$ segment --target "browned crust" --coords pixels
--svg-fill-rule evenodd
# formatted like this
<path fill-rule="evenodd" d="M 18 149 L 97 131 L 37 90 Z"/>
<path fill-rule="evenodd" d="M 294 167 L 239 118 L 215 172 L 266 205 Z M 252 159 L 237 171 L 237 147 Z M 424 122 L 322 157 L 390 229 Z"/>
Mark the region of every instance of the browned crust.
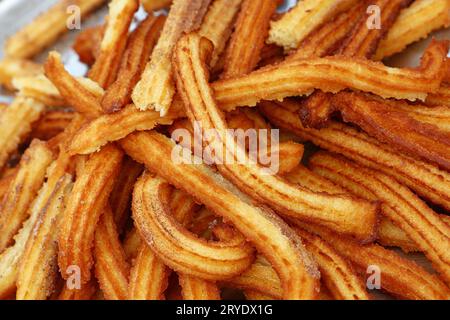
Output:
<path fill-rule="evenodd" d="M 244 0 L 235 26 L 235 30 L 230 40 L 225 57 L 225 63 L 223 72 L 221 78 L 225 79 L 247 74 L 255 69 L 261 57 L 261 51 L 264 46 L 265 41 L 269 31 L 270 21 L 280 1 L 278 0 L 255 1 L 251 0 Z"/>
<path fill-rule="evenodd" d="M 324 153 L 317 153 L 310 160 L 310 165 L 314 171 L 320 174 L 360 196 L 367 199 L 378 199 L 383 201 L 382 208 L 383 215 L 403 230 L 406 234 L 433 264 L 434 268 L 439 272 L 446 283 L 450 284 L 450 253 L 448 249 L 450 245 L 450 228 L 442 219 L 411 191 L 391 177 L 358 165 L 340 156 Z"/>
<path fill-rule="evenodd" d="M 345 197 L 314 193 L 308 190 L 291 184 L 276 175 L 265 174 L 262 166 L 247 161 L 243 163 L 236 159 L 248 157 L 246 150 L 236 145 L 236 141 L 227 134 L 227 127 L 224 115 L 217 107 L 207 81 L 205 68 L 202 61 L 201 42 L 206 39 L 191 34 L 184 37 L 179 41 L 174 57 L 174 65 L 178 90 L 185 104 L 191 122 L 198 121 L 203 129 L 215 128 L 218 133 L 210 144 L 217 150 L 223 150 L 227 153 L 226 158 L 221 158 L 218 168 L 223 175 L 251 197 L 271 207 L 281 214 L 328 226 L 338 232 L 351 235 L 361 241 L 371 241 L 375 235 L 375 224 L 378 208 L 376 204 Z M 223 159 L 234 159 L 233 164 Z M 353 212 L 352 218 L 348 216 L 347 212 Z"/>
<path fill-rule="evenodd" d="M 393 176 L 400 182 L 408 186 L 418 194 L 428 200 L 450 210 L 450 174 L 430 164 L 423 162 L 402 154 L 387 145 L 383 144 L 363 133 L 343 124 L 331 123 L 328 127 L 319 130 L 304 128 L 295 114 L 299 108 L 298 102 L 286 101 L 282 103 L 265 102 L 260 104 L 260 110 L 275 124 L 294 133 L 305 140 L 311 141 L 315 144 L 325 149 L 345 156 L 361 164 Z"/>
<path fill-rule="evenodd" d="M 114 215 L 109 205 L 107 205 L 104 210 L 96 227 L 94 243 L 95 274 L 105 299 L 110 300 L 126 300 L 128 296 L 128 279 L 130 271 L 130 267 L 128 263 L 121 243 L 119 240 L 119 235 L 117 231 L 117 227 L 114 221 Z"/>
<path fill-rule="evenodd" d="M 207 280 L 216 280 L 230 278 L 244 271 L 253 262 L 253 249 L 242 238 L 235 241 L 214 243 L 202 240 L 180 226 L 168 212 L 168 184 L 160 179 L 154 178 L 145 173 L 135 186 L 133 197 L 133 217 L 142 237 L 164 263 L 179 272 Z"/>
<path fill-rule="evenodd" d="M 229 111 L 238 106 L 255 106 L 260 100 L 281 100 L 285 97 L 309 94 L 314 89 L 318 89 L 328 92 L 336 92 L 347 88 L 373 93 L 385 98 L 393 98 L 414 100 L 426 98 L 427 94 L 438 90 L 445 71 L 442 67 L 448 52 L 448 42 L 433 41 L 425 53 L 423 57 L 421 66 L 415 69 L 402 69 L 390 68 L 380 63 L 356 57 L 334 56 L 329 57 L 292 60 L 255 71 L 245 76 L 215 82 L 211 85 L 215 93 L 215 97 L 223 110 Z"/>
<path fill-rule="evenodd" d="M 135 13 L 138 9 L 139 5 L 139 0 L 112 0 L 109 5 L 109 12 L 98 57 L 88 73 L 89 78 L 98 83 L 102 88 L 107 89 L 115 80 L 118 74 L 123 54 L 126 48 L 128 36 L 128 31 Z"/>
<path fill-rule="evenodd" d="M 196 200 L 203 203 L 214 212 L 230 221 L 258 250 L 268 258 L 280 276 L 284 290 L 283 296 L 288 299 L 311 299 L 317 295 L 318 275 L 315 265 L 303 248 L 299 238 L 278 218 L 272 212 L 250 205 L 247 198 L 238 191 L 228 182 L 204 165 L 175 165 L 170 159 L 174 144 L 168 138 L 156 133 L 138 133 L 129 136 L 121 142 L 121 146 L 137 161 L 143 163 L 151 170 L 165 178 L 175 186 L 194 196 Z M 150 154 L 147 150 L 154 150 Z"/>
<path fill-rule="evenodd" d="M 93 265 L 93 256 L 92 249 L 94 242 L 95 228 L 108 199 L 121 165 L 123 154 L 118 148 L 111 144 L 107 146 L 97 153 L 92 155 L 85 165 L 81 173 L 78 175 L 71 194 L 69 203 L 64 213 L 60 233 L 58 238 L 59 250 L 58 262 L 63 278 L 66 279 L 70 276 L 66 273 L 69 266 L 79 266 L 81 273 L 81 282 L 85 283 L 89 281 L 91 277 L 91 268 Z"/>
<path fill-rule="evenodd" d="M 94 27 L 86 28 L 79 33 L 76 38 L 72 47 L 79 57 L 80 61 L 90 66 L 94 64 L 98 56 L 100 49 L 100 44 L 103 37 L 104 31 L 104 25 L 100 25 Z"/>
<path fill-rule="evenodd" d="M 131 103 L 131 96 L 133 88 L 140 79 L 143 71 L 150 57 L 152 51 L 158 39 L 165 22 L 165 16 L 156 17 L 150 16 L 144 20 L 130 36 L 128 42 L 126 50 L 123 55 L 120 67 L 117 74 L 117 78 L 108 89 L 102 99 L 102 108 L 107 113 L 115 112 L 121 109 L 126 105 Z"/>
<path fill-rule="evenodd" d="M 381 285 L 382 289 L 401 299 L 424 300 L 447 300 L 450 296 L 450 290 L 437 276 L 429 273 L 424 269 L 415 263 L 402 257 L 393 251 L 388 250 L 376 244 L 364 245 L 359 245 L 353 241 L 337 235 L 325 229 L 319 228 L 296 222 L 303 228 L 318 234 L 338 251 L 344 258 L 349 260 L 362 274 L 366 274 L 369 265 L 374 265 L 379 267 L 381 272 Z"/>
<path fill-rule="evenodd" d="M 24 221 L 27 220 L 29 213 L 28 208 L 40 189 L 44 181 L 47 169 L 50 164 L 53 160 L 53 154 L 45 142 L 35 140 L 25 152 L 22 157 L 20 162 L 18 171 L 10 185 L 8 190 L 5 195 L 0 204 L 0 253 L 4 251 L 9 245 L 13 243 L 13 238 L 20 229 Z"/>
<path fill-rule="evenodd" d="M 340 93 L 332 98 L 332 103 L 335 108 L 340 111 L 345 122 L 350 122 L 357 125 L 370 135 L 394 148 L 411 156 L 420 158 L 428 162 L 436 164 L 448 171 L 450 170 L 450 135 L 440 130 L 434 125 L 422 122 L 411 117 L 405 112 L 396 109 L 395 106 L 385 102 L 369 96 L 355 93 Z"/>

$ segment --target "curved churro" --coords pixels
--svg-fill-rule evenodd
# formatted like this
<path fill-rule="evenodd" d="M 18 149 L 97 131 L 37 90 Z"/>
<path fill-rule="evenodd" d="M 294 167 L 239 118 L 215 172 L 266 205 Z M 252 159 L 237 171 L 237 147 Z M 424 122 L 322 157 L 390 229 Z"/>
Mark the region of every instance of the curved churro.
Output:
<path fill-rule="evenodd" d="M 160 113 L 152 110 L 144 111 L 138 111 L 134 105 L 129 105 L 117 112 L 111 114 L 103 115 L 91 121 L 81 128 L 70 143 L 69 150 L 70 154 L 89 154 L 95 152 L 109 143 L 119 140 L 136 131 L 144 131 L 153 129 L 158 125 L 170 125 L 176 119 L 185 113 L 181 104 L 177 104 L 172 107 L 166 116 L 160 118 Z"/>
<path fill-rule="evenodd" d="M 269 31 L 269 25 L 271 17 L 273 16 L 280 1 L 278 0 L 255 1 L 249 0 L 244 0 L 235 26 L 235 30 L 231 38 L 226 52 L 224 69 L 221 78 L 226 79 L 246 74 L 254 70 L 261 58 L 261 51 L 263 47 Z M 247 45 L 251 42 L 251 46 Z"/>
<path fill-rule="evenodd" d="M 94 240 L 95 231 L 95 227 L 106 204 L 122 162 L 123 152 L 113 145 L 108 145 L 99 152 L 92 155 L 86 163 L 82 171 L 77 176 L 73 189 L 69 198 L 70 200 L 68 205 L 64 212 L 58 241 L 59 247 L 58 261 L 61 272 L 64 279 L 68 278 L 68 268 L 71 266 L 77 266 L 81 273 L 81 283 L 85 283 L 89 281 L 91 277 L 91 268 L 93 264 L 92 248 Z"/>
<path fill-rule="evenodd" d="M 193 277 L 182 274 L 183 275 L 179 275 L 179 281 L 182 288 L 182 296 L 184 300 L 221 300 L 220 292 L 216 284 L 200 279 L 193 278 Z"/>
<path fill-rule="evenodd" d="M 169 266 L 177 271 L 207 280 L 216 280 L 229 278 L 238 274 L 248 268 L 253 259 L 251 246 L 245 244 L 245 239 L 240 239 L 226 243 L 209 243 L 198 238 L 181 228 L 168 214 L 165 209 L 168 199 L 168 184 L 161 179 L 153 178 L 148 174 L 144 174 L 136 185 L 133 197 L 133 216 L 142 236 L 160 258 Z"/>
<path fill-rule="evenodd" d="M 164 292 L 167 288 L 168 284 L 168 279 L 171 273 L 171 271 L 152 250 L 145 242 L 141 242 L 137 256 L 133 263 L 133 267 L 131 271 L 129 289 L 129 299 L 134 300 L 155 300 L 164 298 Z M 171 193 L 170 206 L 172 210 L 174 218 L 183 226 L 187 225 L 191 220 L 196 205 L 191 197 L 181 191 L 174 189 Z M 193 277 L 185 275 L 186 282 L 189 282 Z M 197 280 L 198 283 L 205 280 Z"/>
<path fill-rule="evenodd" d="M 126 105 L 131 103 L 131 95 L 134 87 L 141 77 L 141 75 L 150 57 L 152 51 L 159 37 L 165 21 L 165 16 L 156 17 L 152 16 L 148 16 L 144 21 L 142 21 L 129 37 L 127 47 L 123 55 L 120 67 L 117 73 L 117 78 L 108 89 L 102 99 L 102 108 L 107 113 L 115 112 L 121 109 Z"/>
<path fill-rule="evenodd" d="M 450 20 L 448 13 L 450 9 L 450 3 L 446 0 L 415 0 L 411 6 L 403 10 L 385 38 L 381 42 L 375 57 L 376 61 L 400 52 L 412 43 L 426 37 L 430 33 L 435 30 L 444 27 L 449 26 Z"/>
<path fill-rule="evenodd" d="M 369 265 L 378 267 L 381 273 L 381 279 L 380 284 L 382 289 L 397 297 L 404 299 L 421 300 L 446 300 L 450 298 L 450 289 L 440 280 L 438 276 L 430 274 L 424 269 L 415 263 L 402 257 L 393 251 L 388 250 L 376 244 L 360 245 L 349 239 L 336 235 L 326 229 L 295 222 L 300 226 L 313 232 L 318 234 L 338 251 L 342 256 L 350 261 L 362 273 L 367 275 Z"/>
<path fill-rule="evenodd" d="M 188 165 L 184 164 L 176 165 L 170 160 L 171 154 L 175 144 L 165 137 L 156 133 L 138 133 L 129 136 L 121 142 L 121 146 L 137 161 L 143 163 L 151 170 L 165 178 L 174 185 L 195 197 L 217 214 L 229 220 L 271 263 L 279 275 L 282 282 L 284 297 L 290 299 L 306 299 L 316 297 L 318 282 L 318 273 L 314 263 L 304 249 L 299 238 L 278 218 L 271 212 L 251 205 L 249 200 L 227 181 L 205 165 Z M 146 150 L 153 150 L 150 154 Z"/>
<path fill-rule="evenodd" d="M 128 31 L 135 13 L 138 10 L 139 4 L 138 0 L 112 0 L 109 4 L 109 12 L 98 56 L 95 62 L 88 73 L 88 77 L 99 84 L 102 88 L 107 89 L 116 79 L 124 51 L 126 47 L 128 36 Z"/>
<path fill-rule="evenodd" d="M 295 115 L 300 107 L 298 103 L 290 101 L 286 101 L 282 103 L 262 102 L 259 109 L 275 124 L 294 133 L 305 140 L 311 141 L 315 144 L 325 149 L 345 156 L 361 164 L 392 176 L 409 187 L 421 196 L 445 208 L 450 210 L 450 174 L 430 164 L 412 158 L 406 155 L 401 154 L 396 150 L 379 142 L 363 133 L 343 124 L 331 123 L 328 127 L 319 130 L 303 128 L 299 118 Z"/>
<path fill-rule="evenodd" d="M 133 300 L 159 300 L 164 298 L 164 292 L 167 288 L 168 284 L 168 279 L 171 271 L 158 257 L 146 243 L 142 242 L 138 253 L 132 267 L 130 275 L 130 281 L 128 291 L 128 299 Z"/>
<path fill-rule="evenodd" d="M 17 280 L 17 285 L 16 300 L 45 300 L 55 289 L 58 274 L 57 255 L 58 248 L 57 243 L 58 230 L 61 216 L 64 209 L 64 202 L 66 202 L 72 186 L 72 179 L 70 175 L 64 175 L 58 182 L 55 191 L 57 192 L 59 204 L 58 203 L 39 213 L 38 221 L 34 227 L 33 233 L 30 237 L 27 242 L 26 248 L 20 263 L 20 268 Z"/>
<path fill-rule="evenodd" d="M 101 97 L 104 93 L 102 88 L 98 86 L 95 82 L 83 80 L 83 82 L 79 82 L 66 71 L 61 61 L 61 55 L 54 51 L 49 53 L 47 60 L 44 66 L 46 75 L 49 79 L 57 88 L 61 95 L 69 105 L 73 107 L 78 112 L 89 117 L 97 117 L 102 114 L 102 111 L 100 101 Z"/>
<path fill-rule="evenodd" d="M 35 140 L 25 152 L 19 164 L 19 168 L 5 196 L 0 203 L 0 253 L 4 251 L 12 242 L 14 236 L 20 229 L 23 223 L 28 218 L 28 209 L 30 204 L 37 194 L 43 184 L 47 169 L 50 164 L 53 160 L 53 154 L 45 142 Z"/>
<path fill-rule="evenodd" d="M 287 97 L 310 94 L 313 89 L 320 89 L 327 92 L 337 92 L 347 88 L 373 93 L 382 97 L 413 100 L 424 100 L 428 94 L 438 90 L 445 71 L 442 67 L 448 51 L 448 43 L 433 41 L 425 53 L 420 67 L 415 69 L 400 69 L 388 67 L 378 62 L 369 61 L 361 58 L 351 58 L 340 56 L 292 60 L 255 71 L 242 77 L 218 81 L 212 84 L 217 101 L 223 110 L 230 111 L 239 106 L 253 106 L 261 100 L 280 100 Z"/>
<path fill-rule="evenodd" d="M 128 296 L 128 279 L 130 271 L 130 267 L 126 260 L 125 254 L 119 239 L 119 235 L 117 231 L 117 227 L 114 221 L 114 216 L 109 204 L 105 208 L 96 228 L 94 242 L 95 273 L 98 280 L 100 288 L 105 298 L 109 300 L 126 300 Z"/>
<path fill-rule="evenodd" d="M 202 130 L 214 128 L 216 133 L 209 142 L 214 150 L 223 150 L 224 154 L 216 155 L 221 173 L 249 195 L 257 200 L 269 205 L 283 215 L 305 219 L 310 222 L 328 226 L 336 231 L 352 235 L 361 241 L 369 241 L 373 238 L 375 222 L 378 208 L 375 204 L 347 197 L 333 196 L 314 193 L 308 190 L 288 184 L 285 180 L 277 176 L 264 173 L 264 168 L 253 161 L 249 161 L 247 151 L 238 145 L 233 135 L 229 133 L 223 114 L 217 107 L 207 82 L 206 75 L 201 57 L 201 44 L 202 40 L 208 41 L 194 34 L 183 37 L 179 42 L 174 57 L 174 62 L 178 89 L 184 101 L 189 116 L 192 122 L 198 121 L 201 125 Z M 352 218 L 348 217 L 348 212 L 353 212 Z"/>
<path fill-rule="evenodd" d="M 210 0 L 174 0 L 160 38 L 153 52 L 152 56 L 143 73 L 142 77 L 133 90 L 132 99 L 136 106 L 142 110 L 153 109 L 160 112 L 163 117 L 167 113 L 171 105 L 175 91 L 172 75 L 172 66 L 170 60 L 172 55 L 172 51 L 178 39 L 184 32 L 188 32 L 195 28 L 202 21 L 205 8 L 209 4 Z"/>
<path fill-rule="evenodd" d="M 382 201 L 382 211 L 383 215 L 400 227 L 416 245 L 427 257 L 446 282 L 450 284 L 450 253 L 448 249 L 450 245 L 450 227 L 432 210 L 406 187 L 403 186 L 391 177 L 355 164 L 342 157 L 324 153 L 317 153 L 310 160 L 310 165 L 314 171 L 326 177 L 336 183 L 350 190 L 357 195 L 367 199 L 373 200 L 377 199 Z"/>

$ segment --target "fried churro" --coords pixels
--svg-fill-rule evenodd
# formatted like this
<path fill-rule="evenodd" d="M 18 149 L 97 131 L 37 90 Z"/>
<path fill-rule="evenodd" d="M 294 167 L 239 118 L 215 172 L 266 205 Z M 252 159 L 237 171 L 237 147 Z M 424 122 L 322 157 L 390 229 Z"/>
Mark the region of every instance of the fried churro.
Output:
<path fill-rule="evenodd" d="M 153 109 L 160 112 L 163 117 L 169 111 L 175 92 L 175 87 L 173 82 L 171 61 L 172 51 L 177 41 L 184 32 L 188 32 L 196 28 L 201 23 L 205 9 L 211 0 L 174 0 L 160 38 L 154 50 L 150 61 L 145 68 L 141 80 L 137 83 L 132 95 L 132 99 L 136 106 L 142 110 Z"/>
<path fill-rule="evenodd" d="M 362 241 L 369 241 L 373 238 L 375 222 L 378 208 L 375 204 L 357 200 L 347 197 L 337 197 L 314 193 L 308 190 L 290 185 L 283 179 L 275 175 L 265 174 L 263 167 L 250 161 L 238 161 L 237 159 L 248 159 L 247 151 L 242 146 L 238 146 L 234 138 L 229 132 L 223 115 L 218 108 L 208 85 L 201 52 L 201 41 L 205 39 L 192 34 L 182 38 L 178 44 L 174 59 L 178 89 L 184 101 L 191 122 L 200 122 L 202 130 L 215 129 L 217 134 L 212 137 L 214 141 L 208 141 L 215 150 L 223 150 L 225 155 L 215 155 L 220 157 L 218 168 L 223 175 L 254 199 L 272 207 L 281 214 L 304 219 L 311 222 L 329 226 L 338 232 L 349 234 Z M 344 207 L 345 212 L 354 212 L 352 218 L 342 212 Z M 224 159 L 236 159 L 235 161 L 228 161 Z"/>
<path fill-rule="evenodd" d="M 177 187 L 192 195 L 203 203 L 215 213 L 228 219 L 273 265 L 281 280 L 283 289 L 283 297 L 297 299 L 301 298 L 306 299 L 315 297 L 317 293 L 318 277 L 318 272 L 308 253 L 304 250 L 300 239 L 277 217 L 269 211 L 251 205 L 248 199 L 220 176 L 204 165 L 176 165 L 169 159 L 174 145 L 168 138 L 156 133 L 138 133 L 129 136 L 121 142 L 121 146 L 137 161 L 143 163 L 151 170 L 159 174 Z M 144 150 L 155 150 L 150 155 Z M 267 234 L 273 235 L 269 238 Z"/>
<path fill-rule="evenodd" d="M 123 56 L 121 64 L 117 74 L 117 79 L 108 89 L 102 99 L 102 108 L 106 113 L 115 112 L 121 109 L 126 105 L 131 103 L 131 96 L 133 88 L 140 79 L 143 71 L 150 57 L 152 51 L 158 39 L 165 21 L 165 16 L 154 17 L 149 15 L 133 32 L 129 38 L 127 46 Z"/>
<path fill-rule="evenodd" d="M 59 274 L 57 261 L 58 251 L 57 239 L 60 222 L 65 203 L 70 192 L 72 184 L 72 176 L 65 174 L 58 182 L 55 188 L 59 197 L 58 203 L 39 213 L 39 216 L 33 232 L 28 239 L 25 251 L 21 259 L 17 285 L 16 299 L 21 300 L 44 300 L 51 295 L 55 289 Z"/>
<path fill-rule="evenodd" d="M 449 271 L 450 257 L 448 249 L 450 242 L 450 227 L 432 210 L 407 188 L 403 186 L 391 177 L 363 167 L 349 161 L 342 157 L 324 153 L 317 153 L 310 160 L 310 165 L 314 171 L 351 191 L 361 197 L 372 200 L 377 199 L 382 200 L 382 214 L 403 230 L 407 235 L 427 257 L 448 284 L 450 277 Z"/>
<path fill-rule="evenodd" d="M 140 2 L 144 8 L 148 13 L 152 13 L 154 11 L 161 10 L 159 9 L 169 8 L 172 2 L 172 0 L 140 0 Z"/>
<path fill-rule="evenodd" d="M 70 201 L 63 214 L 62 223 L 58 240 L 59 248 L 58 261 L 61 272 L 64 279 L 69 278 L 68 268 L 75 265 L 80 269 L 81 283 L 85 283 L 89 281 L 91 277 L 91 268 L 93 264 L 93 258 L 92 247 L 94 243 L 95 228 L 108 199 L 109 194 L 113 187 L 114 181 L 118 174 L 121 165 L 123 154 L 118 148 L 112 145 L 108 145 L 99 152 L 92 155 L 85 165 L 82 171 L 78 174 L 72 191 L 69 197 Z"/>
<path fill-rule="evenodd" d="M 427 94 L 438 90 L 444 75 L 443 65 L 448 51 L 448 42 L 433 41 L 423 56 L 421 66 L 415 69 L 402 69 L 387 67 L 383 64 L 359 58 L 350 58 L 342 56 L 335 56 L 297 60 L 292 60 L 255 71 L 245 76 L 226 80 L 221 80 L 212 84 L 217 101 L 223 110 L 230 111 L 239 106 L 253 106 L 261 100 L 280 100 L 286 97 L 310 94 L 314 88 L 334 93 L 347 88 L 373 93 L 385 98 L 392 98 L 414 100 L 424 100 Z"/>
<path fill-rule="evenodd" d="M 60 0 L 52 7 L 47 11 L 33 20 L 32 22 L 21 29 L 7 40 L 4 47 L 5 52 L 7 56 L 24 59 L 31 58 L 53 43 L 63 34 L 69 30 L 68 23 L 73 23 L 73 17 L 70 16 L 75 12 L 80 14 L 83 18 L 106 2 L 103 0 Z M 73 6 L 76 6 L 75 11 Z"/>
<path fill-rule="evenodd" d="M 271 23 L 268 42 L 276 44 L 283 47 L 287 50 L 292 49 L 296 49 L 302 40 L 303 40 L 317 27 L 331 19 L 341 12 L 346 10 L 355 4 L 356 0 L 303 0 L 305 1 L 298 2 L 296 6 L 288 12 L 280 19 Z"/>
<path fill-rule="evenodd" d="M 262 102 L 258 108 L 275 124 L 294 133 L 304 140 L 311 141 L 318 146 L 335 153 L 341 154 L 358 163 L 392 176 L 413 190 L 419 195 L 446 209 L 450 209 L 450 195 L 449 191 L 450 179 L 450 174 L 445 171 L 439 169 L 435 166 L 402 154 L 396 150 L 379 142 L 366 134 L 344 124 L 333 122 L 326 128 L 318 130 L 303 127 L 300 120 L 295 115 L 300 106 L 297 102 L 287 101 L 282 103 Z"/>
<path fill-rule="evenodd" d="M 396 53 L 400 52 L 410 44 L 424 38 L 430 33 L 435 30 L 444 27 L 449 26 L 450 22 L 450 18 L 448 13 L 450 9 L 450 3 L 445 0 L 415 0 L 411 6 L 403 10 L 385 38 L 381 42 L 377 52 L 374 58 L 380 60 Z"/>
<path fill-rule="evenodd" d="M 7 58 L 0 60 L 0 84 L 6 88 L 10 90 L 14 90 L 15 88 L 12 83 L 12 79 L 19 77 L 29 77 L 38 75 L 43 73 L 43 69 L 41 65 L 35 63 L 30 60 L 14 58 Z"/>
<path fill-rule="evenodd" d="M 128 280 L 130 267 L 126 259 L 125 253 L 119 240 L 119 235 L 117 231 L 117 227 L 114 221 L 114 216 L 109 204 L 104 209 L 96 228 L 94 242 L 95 274 L 105 299 L 110 300 L 126 300 L 128 296 Z"/>
<path fill-rule="evenodd" d="M 271 17 L 273 16 L 280 1 L 278 0 L 255 1 L 249 0 L 244 0 L 236 23 L 235 30 L 230 40 L 225 57 L 225 63 L 221 78 L 225 79 L 247 74 L 255 69 L 261 57 L 261 51 L 263 47 L 269 31 L 269 25 Z M 252 42 L 251 46 L 247 45 Z"/>
<path fill-rule="evenodd" d="M 18 171 L 10 185 L 8 191 L 0 204 L 0 252 L 3 252 L 12 242 L 14 236 L 21 227 L 23 223 L 28 217 L 28 208 L 43 184 L 47 168 L 53 160 L 53 154 L 44 141 L 34 140 L 31 144 L 22 157 Z"/>
<path fill-rule="evenodd" d="M 133 17 L 139 6 L 138 0 L 112 0 L 109 4 L 109 13 L 98 55 L 95 62 L 88 73 L 89 78 L 98 83 L 102 88 L 106 89 L 115 81 L 126 46 L 128 37 L 128 33 Z"/>

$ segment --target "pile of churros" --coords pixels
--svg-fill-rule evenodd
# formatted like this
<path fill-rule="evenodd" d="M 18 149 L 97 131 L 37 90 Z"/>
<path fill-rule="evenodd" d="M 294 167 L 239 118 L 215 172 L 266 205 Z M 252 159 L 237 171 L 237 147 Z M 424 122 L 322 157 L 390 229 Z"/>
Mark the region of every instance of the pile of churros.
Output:
<path fill-rule="evenodd" d="M 380 292 L 396 299 L 450 300 L 450 75 L 449 40 L 432 40 L 415 68 L 393 68 L 382 61 L 436 31 L 450 26 L 450 0 L 302 0 L 284 14 L 277 11 L 283 0 L 111 0 L 103 24 L 80 31 L 72 47 L 89 70 L 83 78 L 69 74 L 58 51 L 50 51 L 43 65 L 32 60 L 67 31 L 67 6 L 78 6 L 81 19 L 108 2 L 103 0 L 59 0 L 55 5 L 4 42 L 5 57 L 0 61 L 0 84 L 15 96 L 10 104 L 0 104 L 0 298 L 24 300 L 220 300 L 226 291 L 249 300 L 374 300 Z M 413 252 L 425 256 L 431 268 L 418 264 L 407 256 Z M 148 15 L 140 22 L 135 16 L 142 5 Z"/>

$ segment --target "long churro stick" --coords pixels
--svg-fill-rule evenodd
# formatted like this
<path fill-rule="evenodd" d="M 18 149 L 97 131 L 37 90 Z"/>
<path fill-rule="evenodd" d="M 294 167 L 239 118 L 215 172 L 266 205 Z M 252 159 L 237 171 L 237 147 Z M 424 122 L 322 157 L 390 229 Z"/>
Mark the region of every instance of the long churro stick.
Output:
<path fill-rule="evenodd" d="M 188 32 L 197 27 L 203 18 L 205 9 L 211 0 L 174 0 L 168 17 L 160 38 L 154 50 L 150 61 L 147 65 L 142 75 L 142 79 L 137 84 L 132 95 L 132 99 L 136 106 L 141 110 L 154 109 L 164 115 L 167 113 L 171 105 L 175 92 L 175 88 L 172 76 L 172 65 L 171 63 L 172 51 L 178 39 L 184 32 Z"/>

